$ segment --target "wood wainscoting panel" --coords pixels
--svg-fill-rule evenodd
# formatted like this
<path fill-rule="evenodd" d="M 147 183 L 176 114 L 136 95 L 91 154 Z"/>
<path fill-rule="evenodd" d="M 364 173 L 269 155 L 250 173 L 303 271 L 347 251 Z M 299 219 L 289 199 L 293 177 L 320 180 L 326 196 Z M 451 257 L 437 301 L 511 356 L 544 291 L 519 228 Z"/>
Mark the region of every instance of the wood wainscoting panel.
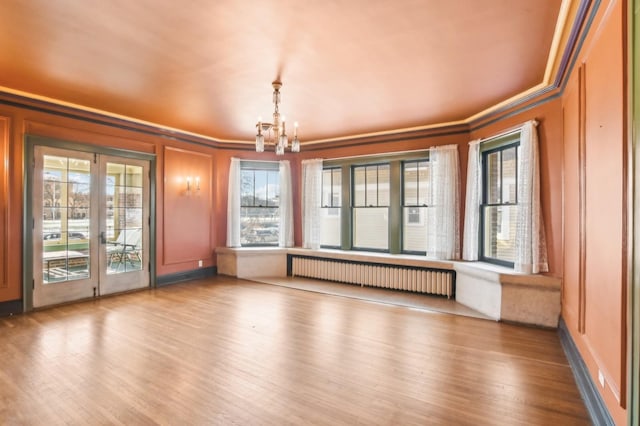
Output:
<path fill-rule="evenodd" d="M 622 36 L 623 18 L 621 2 L 611 2 L 601 23 L 585 60 L 587 70 L 584 74 L 585 96 L 585 238 L 585 321 L 584 332 L 585 346 L 590 353 L 586 358 L 591 358 L 590 371 L 595 378 L 602 377 L 600 390 L 611 411 L 616 422 L 620 422 L 621 412 L 614 408 L 625 406 L 626 346 L 625 322 L 626 302 L 623 289 L 628 285 L 626 269 L 628 246 L 625 224 L 628 206 L 624 195 L 625 181 L 625 160 L 626 140 L 624 132 L 624 116 L 623 49 L 618 47 Z"/>
<path fill-rule="evenodd" d="M 9 228 L 8 219 L 9 203 L 8 199 L 9 191 L 9 171 L 7 166 L 9 163 L 9 122 L 8 118 L 0 117 L 0 301 L 8 300 L 3 297 L 3 289 L 8 288 L 8 262 L 7 255 L 9 250 L 8 243 L 8 236 Z"/>
<path fill-rule="evenodd" d="M 583 255 L 581 242 L 582 238 L 582 216 L 581 201 L 583 197 L 582 188 L 582 177 L 583 167 L 582 158 L 580 154 L 582 134 L 580 130 L 582 125 L 580 79 L 574 77 L 567 86 L 563 103 L 563 137 L 564 149 L 563 153 L 564 179 L 564 230 L 563 269 L 564 273 L 562 297 L 562 315 L 565 322 L 575 329 L 582 331 L 581 320 L 584 309 L 583 296 L 583 277 L 581 270 Z"/>

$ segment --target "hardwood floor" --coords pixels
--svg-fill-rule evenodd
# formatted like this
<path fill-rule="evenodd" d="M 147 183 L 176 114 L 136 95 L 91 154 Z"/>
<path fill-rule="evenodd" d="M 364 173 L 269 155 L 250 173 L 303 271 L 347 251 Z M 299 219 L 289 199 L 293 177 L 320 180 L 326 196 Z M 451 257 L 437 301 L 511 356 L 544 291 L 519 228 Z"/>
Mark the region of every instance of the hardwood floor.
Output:
<path fill-rule="evenodd" d="M 428 312 L 221 277 L 63 306 L 21 316 L 0 319 L 0 424 L 207 424 L 240 425 L 361 424 L 370 425 L 548 425 L 589 424 L 589 420 L 555 331 L 521 327 L 479 319 Z"/>

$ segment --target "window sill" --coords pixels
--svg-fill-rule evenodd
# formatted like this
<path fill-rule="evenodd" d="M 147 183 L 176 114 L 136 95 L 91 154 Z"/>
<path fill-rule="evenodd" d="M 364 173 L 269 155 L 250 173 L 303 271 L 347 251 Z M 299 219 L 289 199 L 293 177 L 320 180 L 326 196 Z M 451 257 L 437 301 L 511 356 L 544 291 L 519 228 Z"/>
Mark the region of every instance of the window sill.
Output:
<path fill-rule="evenodd" d="M 265 252 L 280 252 L 286 253 L 288 249 L 276 246 L 246 246 L 242 247 L 216 247 L 215 252 L 219 254 L 221 253 L 224 254 L 236 253 L 240 255 L 246 255 L 259 254 Z"/>

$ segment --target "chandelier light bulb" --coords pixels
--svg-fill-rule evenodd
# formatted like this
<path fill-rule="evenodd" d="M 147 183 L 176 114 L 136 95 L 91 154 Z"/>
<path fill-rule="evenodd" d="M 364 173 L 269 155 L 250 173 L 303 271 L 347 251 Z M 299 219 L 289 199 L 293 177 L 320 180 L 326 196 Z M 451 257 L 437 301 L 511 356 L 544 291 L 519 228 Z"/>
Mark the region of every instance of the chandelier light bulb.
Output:
<path fill-rule="evenodd" d="M 264 137 L 262 134 L 258 134 L 256 137 L 256 152 L 264 152 Z"/>

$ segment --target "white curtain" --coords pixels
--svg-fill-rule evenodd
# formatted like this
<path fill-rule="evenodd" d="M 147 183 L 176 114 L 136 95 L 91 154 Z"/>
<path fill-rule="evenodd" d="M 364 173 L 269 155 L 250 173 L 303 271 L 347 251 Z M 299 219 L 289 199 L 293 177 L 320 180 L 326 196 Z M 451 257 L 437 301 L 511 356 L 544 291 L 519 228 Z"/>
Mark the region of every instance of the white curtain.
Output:
<path fill-rule="evenodd" d="M 323 159 L 302 160 L 302 216 L 303 238 L 303 248 L 316 249 L 320 248 L 321 238 L 321 214 L 322 192 L 322 173 Z"/>
<path fill-rule="evenodd" d="M 478 260 L 479 228 L 480 209 L 482 189 L 482 172 L 480 156 L 480 140 L 474 140 L 469 143 L 467 176 L 464 228 L 463 247 L 462 258 L 465 260 L 474 261 Z"/>
<path fill-rule="evenodd" d="M 240 236 L 241 227 L 240 223 L 241 187 L 240 189 L 241 179 L 241 171 L 240 160 L 236 158 L 231 158 L 229 173 L 228 194 L 227 217 L 227 247 L 241 247 Z"/>
<path fill-rule="evenodd" d="M 459 161 L 457 144 L 438 147 L 429 149 L 429 161 L 431 172 L 432 207 L 427 215 L 427 256 L 436 259 L 459 259 L 460 254 L 459 241 L 459 193 L 460 189 L 459 180 Z"/>
<path fill-rule="evenodd" d="M 518 203 L 516 241 L 516 255 L 514 268 L 516 272 L 529 273 L 547 272 L 548 268 L 545 235 L 540 199 L 540 183 L 538 137 L 536 128 L 537 122 L 532 120 L 525 123 L 522 128 L 520 142 L 520 152 L 518 160 L 517 183 Z"/>
<path fill-rule="evenodd" d="M 279 164 L 280 196 L 279 215 L 279 247 L 292 247 L 294 244 L 293 210 L 293 206 L 291 176 L 290 164 L 288 160 L 281 160 Z"/>

